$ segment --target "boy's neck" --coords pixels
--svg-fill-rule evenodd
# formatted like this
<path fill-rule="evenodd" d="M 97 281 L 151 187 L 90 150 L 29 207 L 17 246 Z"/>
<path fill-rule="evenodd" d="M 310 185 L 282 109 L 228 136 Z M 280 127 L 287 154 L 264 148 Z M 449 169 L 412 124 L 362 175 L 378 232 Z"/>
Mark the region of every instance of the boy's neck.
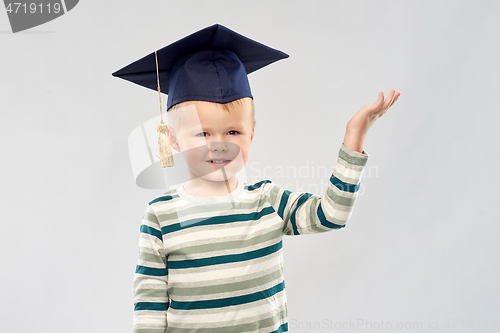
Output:
<path fill-rule="evenodd" d="M 183 185 L 183 190 L 188 194 L 197 197 L 220 197 L 225 196 L 232 192 L 237 188 L 238 184 L 238 179 L 234 176 L 226 181 L 211 181 L 200 178 L 192 179 Z"/>

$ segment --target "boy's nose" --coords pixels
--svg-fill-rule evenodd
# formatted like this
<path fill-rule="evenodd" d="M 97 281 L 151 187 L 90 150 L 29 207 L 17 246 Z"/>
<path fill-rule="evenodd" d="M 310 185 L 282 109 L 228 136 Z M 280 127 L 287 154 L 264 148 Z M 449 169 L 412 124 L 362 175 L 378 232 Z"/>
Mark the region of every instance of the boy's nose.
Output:
<path fill-rule="evenodd" d="M 226 151 L 228 150 L 228 146 L 227 143 L 218 141 L 211 141 L 207 142 L 210 151 Z"/>

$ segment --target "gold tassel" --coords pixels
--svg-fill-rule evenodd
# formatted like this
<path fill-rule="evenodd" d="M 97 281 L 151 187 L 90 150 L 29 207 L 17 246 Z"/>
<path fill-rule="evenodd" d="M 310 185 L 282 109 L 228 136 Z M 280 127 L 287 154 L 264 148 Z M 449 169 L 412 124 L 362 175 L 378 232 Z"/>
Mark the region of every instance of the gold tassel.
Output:
<path fill-rule="evenodd" d="M 159 153 L 158 157 L 161 161 L 162 168 L 174 166 L 174 162 L 170 144 L 168 137 L 168 128 L 166 124 L 164 124 L 163 119 L 162 112 L 161 97 L 158 66 L 157 53 L 155 50 L 155 55 L 157 75 L 157 79 L 159 98 L 161 119 L 160 123 L 157 127 L 158 139 L 158 149 Z"/>
<path fill-rule="evenodd" d="M 165 125 L 162 120 L 157 127 L 158 139 L 159 157 L 161 161 L 162 168 L 174 166 L 174 162 L 170 144 L 168 137 L 168 129 L 166 123 Z"/>

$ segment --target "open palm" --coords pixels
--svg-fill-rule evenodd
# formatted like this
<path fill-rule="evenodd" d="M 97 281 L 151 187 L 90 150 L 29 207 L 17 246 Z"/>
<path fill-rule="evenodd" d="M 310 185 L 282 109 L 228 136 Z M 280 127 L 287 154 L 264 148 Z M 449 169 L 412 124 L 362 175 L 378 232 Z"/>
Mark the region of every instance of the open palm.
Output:
<path fill-rule="evenodd" d="M 355 133 L 361 137 L 365 137 L 368 130 L 373 124 L 376 120 L 386 113 L 389 108 L 395 103 L 401 94 L 402 93 L 392 89 L 384 102 L 384 93 L 380 91 L 378 100 L 373 104 L 367 105 L 360 109 L 353 117 L 348 123 L 345 130 L 351 133 Z"/>

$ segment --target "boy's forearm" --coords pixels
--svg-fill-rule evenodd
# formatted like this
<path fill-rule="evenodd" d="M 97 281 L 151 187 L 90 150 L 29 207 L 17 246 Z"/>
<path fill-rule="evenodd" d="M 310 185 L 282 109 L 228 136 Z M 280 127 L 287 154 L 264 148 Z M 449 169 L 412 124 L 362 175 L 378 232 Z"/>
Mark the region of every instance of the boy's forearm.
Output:
<path fill-rule="evenodd" d="M 353 151 L 358 151 L 356 152 L 362 153 L 363 152 L 363 148 L 365 135 L 348 131 L 346 131 L 346 132 L 343 143 L 346 147 Z"/>

